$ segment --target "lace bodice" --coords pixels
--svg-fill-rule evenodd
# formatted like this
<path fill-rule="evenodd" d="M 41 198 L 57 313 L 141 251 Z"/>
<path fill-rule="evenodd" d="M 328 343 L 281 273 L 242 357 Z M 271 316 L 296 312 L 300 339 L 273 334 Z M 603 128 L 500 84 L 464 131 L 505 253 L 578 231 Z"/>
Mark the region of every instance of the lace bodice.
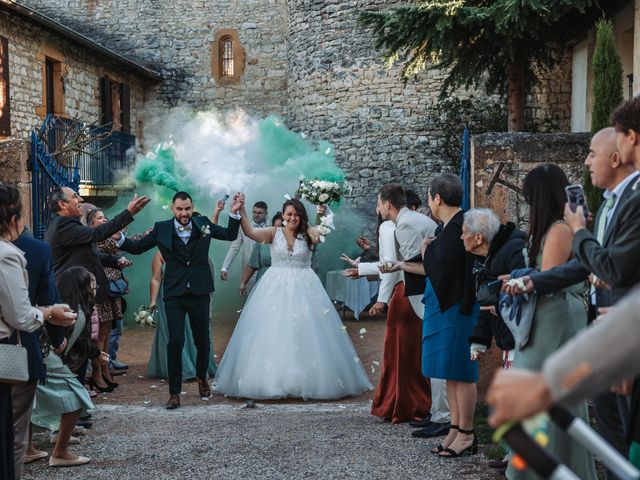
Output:
<path fill-rule="evenodd" d="M 289 251 L 287 240 L 281 227 L 276 230 L 273 242 L 270 247 L 271 257 L 271 267 L 290 268 L 310 268 L 311 262 L 312 252 L 309 248 L 305 240 L 301 238 L 296 239 L 293 246 L 293 251 Z"/>

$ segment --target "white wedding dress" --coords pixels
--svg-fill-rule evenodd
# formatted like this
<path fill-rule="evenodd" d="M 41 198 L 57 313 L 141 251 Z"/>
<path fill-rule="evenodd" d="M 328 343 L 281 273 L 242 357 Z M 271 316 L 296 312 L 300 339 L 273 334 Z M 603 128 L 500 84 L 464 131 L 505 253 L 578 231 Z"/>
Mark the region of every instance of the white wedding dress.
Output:
<path fill-rule="evenodd" d="M 336 399 L 351 395 L 356 395 L 373 388 L 335 308 L 314 271 L 310 267 L 312 254 L 305 240 L 296 239 L 290 252 L 283 230 L 278 228 L 270 248 L 272 263 L 249 296 L 218 369 L 215 381 L 214 390 L 227 396 L 257 399 L 296 397 L 307 399 Z"/>

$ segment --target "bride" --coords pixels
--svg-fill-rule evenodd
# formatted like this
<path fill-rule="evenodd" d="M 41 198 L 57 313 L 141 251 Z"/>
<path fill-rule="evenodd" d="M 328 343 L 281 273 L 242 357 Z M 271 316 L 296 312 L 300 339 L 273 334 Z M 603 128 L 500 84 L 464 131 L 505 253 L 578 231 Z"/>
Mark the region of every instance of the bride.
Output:
<path fill-rule="evenodd" d="M 310 266 L 314 244 L 319 242 L 319 233 L 315 228 L 309 227 L 306 209 L 300 201 L 294 199 L 285 201 L 283 207 L 284 227 L 253 229 L 243 208 L 241 212 L 242 229 L 246 235 L 256 241 L 270 244 L 272 263 L 248 298 L 217 372 L 215 390 L 227 396 L 260 399 L 291 397 L 300 397 L 306 399 L 333 399 L 359 394 L 372 387 L 338 314 L 317 276 Z"/>

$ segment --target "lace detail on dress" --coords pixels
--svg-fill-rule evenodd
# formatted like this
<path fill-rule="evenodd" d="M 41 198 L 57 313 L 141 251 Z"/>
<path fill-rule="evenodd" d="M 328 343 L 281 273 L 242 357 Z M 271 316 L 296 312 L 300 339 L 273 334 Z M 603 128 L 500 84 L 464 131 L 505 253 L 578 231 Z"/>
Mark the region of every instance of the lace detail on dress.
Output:
<path fill-rule="evenodd" d="M 292 252 L 289 250 L 287 240 L 281 227 L 276 230 L 273 242 L 270 247 L 271 256 L 272 260 L 271 264 L 271 268 L 310 268 L 311 262 L 312 252 L 309 248 L 305 240 L 300 238 L 295 239 Z"/>

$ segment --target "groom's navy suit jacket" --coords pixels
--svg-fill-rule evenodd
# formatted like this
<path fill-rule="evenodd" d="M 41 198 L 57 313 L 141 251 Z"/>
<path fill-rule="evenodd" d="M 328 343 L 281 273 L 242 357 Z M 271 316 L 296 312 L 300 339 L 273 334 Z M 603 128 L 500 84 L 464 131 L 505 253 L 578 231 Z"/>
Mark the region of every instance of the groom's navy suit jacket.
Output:
<path fill-rule="evenodd" d="M 156 246 L 160 251 L 165 262 L 165 271 L 163 281 L 164 298 L 180 296 L 189 290 L 193 295 L 202 295 L 210 293 L 214 290 L 213 276 L 209 263 L 209 249 L 212 238 L 223 240 L 232 241 L 236 239 L 241 220 L 230 218 L 227 228 L 213 224 L 206 216 L 194 216 L 192 220 L 192 232 L 187 244 L 178 236 L 173 219 L 156 223 L 150 233 L 138 240 L 126 239 L 119 249 L 134 254 L 140 254 Z"/>

